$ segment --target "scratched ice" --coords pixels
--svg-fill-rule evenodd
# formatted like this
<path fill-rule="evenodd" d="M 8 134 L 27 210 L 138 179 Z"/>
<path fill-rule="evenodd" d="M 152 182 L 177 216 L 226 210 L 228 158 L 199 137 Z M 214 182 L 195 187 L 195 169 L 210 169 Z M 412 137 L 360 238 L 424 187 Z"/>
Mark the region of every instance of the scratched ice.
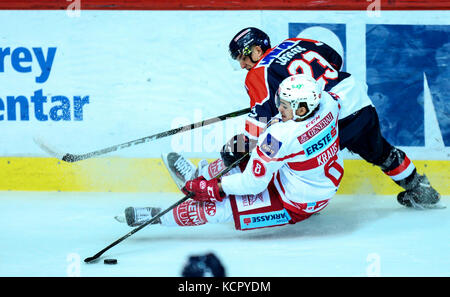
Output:
<path fill-rule="evenodd" d="M 196 227 L 174 228 L 159 226 L 148 226 L 105 253 L 97 263 L 85 264 L 82 259 L 93 255 L 117 239 L 129 232 L 130 228 L 115 221 L 112 216 L 119 214 L 128 206 L 168 206 L 182 196 L 173 193 L 131 194 L 105 193 L 62 193 L 2 192 L 0 202 L 2 213 L 0 217 L 0 276 L 180 276 L 182 267 L 190 255 L 214 252 L 224 264 L 228 276 L 450 276 L 450 209 L 419 211 L 404 208 L 397 203 L 394 196 L 374 196 L 370 195 L 354 196 L 339 195 L 334 197 L 329 206 L 318 215 L 294 225 L 250 231 L 235 231 L 232 225 L 207 225 Z M 104 258 L 117 258 L 118 265 L 103 265 Z M 450 197 L 446 196 L 442 201 L 448 205 Z"/>

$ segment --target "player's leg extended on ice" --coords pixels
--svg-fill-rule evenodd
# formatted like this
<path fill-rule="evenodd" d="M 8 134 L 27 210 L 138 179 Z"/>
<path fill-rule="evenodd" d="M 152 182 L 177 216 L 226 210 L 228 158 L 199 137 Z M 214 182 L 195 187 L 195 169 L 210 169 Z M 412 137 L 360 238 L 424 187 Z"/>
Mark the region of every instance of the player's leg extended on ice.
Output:
<path fill-rule="evenodd" d="M 246 230 L 277 226 L 293 223 L 303 220 L 309 217 L 312 213 L 307 213 L 295 214 L 285 209 L 278 194 L 271 183 L 268 189 L 257 195 L 232 195 L 225 197 L 222 201 L 210 202 L 190 200 L 184 202 L 160 218 L 158 223 L 164 226 L 196 226 L 208 223 L 214 224 L 234 222 L 236 230 Z M 138 208 L 128 207 L 125 211 L 125 219 L 121 220 L 134 228 L 147 222 L 160 212 L 160 208 L 150 207 L 142 207 Z M 209 174 L 213 173 L 222 168 L 220 159 L 208 165 L 213 168 L 203 167 L 202 169 Z M 236 167 L 226 174 L 232 174 L 240 172 L 242 168 Z"/>
<path fill-rule="evenodd" d="M 190 200 L 184 202 L 160 218 L 155 224 L 160 224 L 164 226 L 173 227 L 199 226 L 205 224 L 234 223 L 236 230 L 246 230 L 285 225 L 289 223 L 294 223 L 302 220 L 308 218 L 310 214 L 300 216 L 294 215 L 283 207 L 280 201 L 275 197 L 271 198 L 267 190 L 257 195 L 233 196 L 227 197 L 222 201 L 210 202 Z M 134 208 L 130 207 L 125 210 L 126 223 L 131 227 L 137 227 L 147 222 L 160 211 L 160 208 L 150 207 Z"/>
<path fill-rule="evenodd" d="M 162 225 L 172 226 L 181 225 L 179 226 L 199 225 L 208 222 L 218 223 L 221 222 L 229 222 L 228 216 L 232 213 L 228 211 L 229 201 L 226 203 L 212 204 L 188 200 L 177 207 L 171 212 L 165 215 L 155 223 L 162 223 Z M 205 159 L 200 161 L 197 168 L 187 159 L 175 152 L 172 152 L 161 156 L 172 178 L 180 189 L 185 185 L 186 181 L 203 175 L 208 181 L 222 173 L 226 168 L 220 158 L 209 164 Z M 129 207 L 125 209 L 124 215 L 120 215 L 113 217 L 119 222 L 126 223 L 131 227 L 139 226 L 147 222 L 160 212 L 162 208 L 154 207 Z M 233 174 L 241 171 L 237 167 L 230 170 L 227 174 Z M 192 213 L 186 212 L 188 209 Z M 199 219 L 194 219 L 196 215 Z M 174 223 L 179 222 L 179 224 Z"/>
<path fill-rule="evenodd" d="M 405 190 L 398 194 L 397 199 L 399 203 L 405 206 L 421 209 L 426 208 L 440 208 L 444 206 L 440 203 L 440 195 L 431 185 L 425 175 L 419 175 L 413 163 L 403 151 L 391 145 L 381 134 L 378 116 L 374 107 L 369 106 L 361 110 L 356 114 L 342 120 L 339 123 L 342 135 L 341 142 L 341 149 L 346 148 L 351 152 L 359 154 L 364 160 L 375 165 L 379 166 L 384 173 Z"/>
<path fill-rule="evenodd" d="M 189 199 L 178 206 L 155 222 L 155 224 L 160 224 L 166 226 L 195 226 L 202 225 L 206 223 L 225 223 L 233 221 L 233 215 L 229 199 L 225 199 L 220 202 L 202 202 Z M 136 227 L 144 224 L 150 220 L 160 212 L 162 208 L 156 207 L 129 207 L 125 209 L 125 215 L 122 220 L 118 215 L 117 220 L 126 223 L 131 227 Z"/>
<path fill-rule="evenodd" d="M 233 195 L 227 196 L 222 202 L 204 202 L 189 200 L 176 207 L 173 211 L 161 217 L 161 224 L 165 226 L 196 226 L 206 224 L 213 224 L 234 222 L 235 230 L 248 230 L 279 226 L 296 223 L 310 217 L 315 212 L 307 213 L 294 213 L 285 209 L 278 195 L 274 192 L 267 189 L 261 193 L 256 195 Z"/>

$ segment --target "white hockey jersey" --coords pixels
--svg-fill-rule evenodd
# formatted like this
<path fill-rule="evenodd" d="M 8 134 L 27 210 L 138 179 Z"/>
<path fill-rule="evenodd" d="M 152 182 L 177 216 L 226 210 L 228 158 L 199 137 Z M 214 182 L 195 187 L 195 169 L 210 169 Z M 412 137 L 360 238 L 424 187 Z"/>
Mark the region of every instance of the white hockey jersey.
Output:
<path fill-rule="evenodd" d="M 242 173 L 224 176 L 221 181 L 224 192 L 229 195 L 239 195 L 258 194 L 265 190 L 272 180 L 286 208 L 293 210 L 299 209 L 303 210 L 307 207 L 312 207 L 317 211 L 317 207 L 324 208 L 328 201 L 336 192 L 343 175 L 343 160 L 340 155 L 338 131 L 338 117 L 340 108 L 337 96 L 333 96 L 326 92 L 323 92 L 319 109 L 312 117 L 304 121 L 298 122 L 291 120 L 284 122 L 271 121 L 266 129 L 260 136 L 256 148 L 252 151 L 250 160 Z"/>

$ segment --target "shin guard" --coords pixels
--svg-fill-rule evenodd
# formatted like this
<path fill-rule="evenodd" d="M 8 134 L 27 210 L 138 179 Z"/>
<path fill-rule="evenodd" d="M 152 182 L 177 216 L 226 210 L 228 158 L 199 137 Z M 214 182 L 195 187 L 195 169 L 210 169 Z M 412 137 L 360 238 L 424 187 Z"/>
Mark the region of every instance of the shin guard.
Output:
<path fill-rule="evenodd" d="M 222 223 L 231 222 L 233 217 L 229 199 L 226 199 L 221 202 L 202 202 L 191 200 L 186 201 L 175 208 L 169 213 L 161 217 L 161 224 L 167 226 L 195 226 L 202 225 L 206 223 Z"/>
<path fill-rule="evenodd" d="M 416 168 L 412 162 L 404 152 L 394 147 L 393 147 L 387 159 L 383 163 L 380 167 L 386 175 L 387 175 L 395 182 L 400 186 L 407 190 L 412 188 L 415 186 L 413 177 L 416 175 Z"/>

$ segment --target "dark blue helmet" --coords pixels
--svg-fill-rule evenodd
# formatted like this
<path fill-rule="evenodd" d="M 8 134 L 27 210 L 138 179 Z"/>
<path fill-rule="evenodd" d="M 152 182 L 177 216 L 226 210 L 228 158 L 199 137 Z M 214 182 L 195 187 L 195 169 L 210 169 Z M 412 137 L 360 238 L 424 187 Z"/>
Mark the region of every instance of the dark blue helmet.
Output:
<path fill-rule="evenodd" d="M 240 54 L 247 56 L 251 54 L 251 47 L 255 45 L 259 45 L 264 52 L 272 47 L 270 45 L 270 40 L 268 35 L 262 31 L 258 29 L 253 27 L 249 27 L 241 30 L 234 36 L 229 45 L 229 51 L 232 59 L 236 59 Z"/>

